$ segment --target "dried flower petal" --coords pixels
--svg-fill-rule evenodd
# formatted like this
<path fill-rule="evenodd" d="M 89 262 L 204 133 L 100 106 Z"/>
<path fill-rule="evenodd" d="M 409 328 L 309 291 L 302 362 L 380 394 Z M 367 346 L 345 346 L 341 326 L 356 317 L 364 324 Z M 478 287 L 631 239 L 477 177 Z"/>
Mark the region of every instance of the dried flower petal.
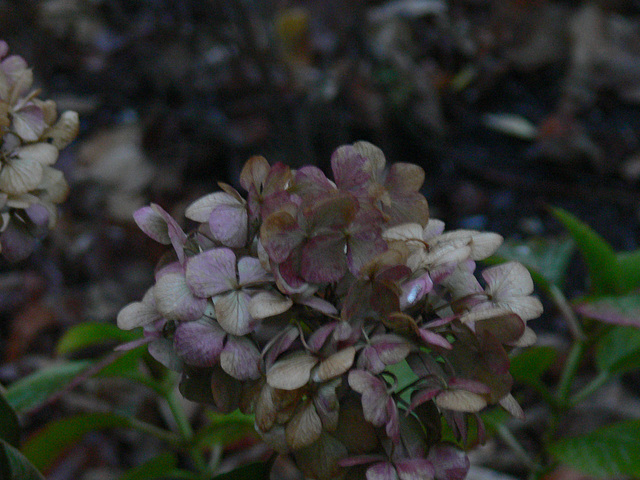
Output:
<path fill-rule="evenodd" d="M 192 257 L 187 260 L 185 273 L 187 281 L 193 292 L 200 297 L 207 298 L 226 292 L 232 289 L 237 285 L 236 272 L 236 257 L 232 250 L 225 248 L 216 248 L 201 253 Z"/>
<path fill-rule="evenodd" d="M 180 273 L 166 273 L 158 278 L 154 291 L 156 305 L 158 310 L 166 319 L 171 320 L 191 321 L 199 319 L 203 314 L 207 303 L 206 299 L 194 296 L 185 278 L 184 274 Z"/>
<path fill-rule="evenodd" d="M 223 348 L 224 340 L 226 336 L 226 332 L 218 326 L 216 322 L 212 320 L 204 318 L 193 322 L 185 322 L 180 324 L 176 329 L 174 337 L 174 344 L 176 352 L 184 361 L 191 365 L 205 367 L 210 367 L 217 363 Z"/>
<path fill-rule="evenodd" d="M 321 361 L 312 374 L 313 381 L 318 382 L 323 382 L 341 375 L 349 370 L 353 363 L 356 349 L 352 346 L 350 346 L 341 350 L 325 359 Z"/>
<path fill-rule="evenodd" d="M 247 337 L 241 337 L 229 336 L 227 342 L 220 355 L 220 364 L 223 370 L 231 376 L 239 380 L 254 380 L 260 377 L 259 362 L 260 364 L 260 356 L 259 352 L 253 343 Z"/>
<path fill-rule="evenodd" d="M 315 357 L 305 352 L 297 352 L 277 361 L 267 372 L 267 381 L 272 387 L 287 390 L 294 390 L 299 388 L 308 383 L 311 375 L 311 370 L 319 360 Z"/>
<path fill-rule="evenodd" d="M 311 445 L 319 438 L 322 431 L 322 424 L 320 418 L 317 413 L 313 403 L 307 403 L 304 407 L 295 414 L 288 423 L 285 429 L 285 433 L 287 442 L 290 447 L 295 450 Z"/>

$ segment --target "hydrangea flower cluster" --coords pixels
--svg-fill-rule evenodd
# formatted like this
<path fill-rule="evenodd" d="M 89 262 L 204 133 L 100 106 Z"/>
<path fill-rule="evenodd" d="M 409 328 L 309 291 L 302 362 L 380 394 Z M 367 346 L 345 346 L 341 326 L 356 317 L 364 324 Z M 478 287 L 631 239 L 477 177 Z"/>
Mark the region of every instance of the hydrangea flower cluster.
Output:
<path fill-rule="evenodd" d="M 53 168 L 60 150 L 64 148 L 76 137 L 79 127 L 77 112 L 66 111 L 58 118 L 55 101 L 38 99 L 39 90 L 31 90 L 33 76 L 24 59 L 17 55 L 8 55 L 8 44 L 0 40 L 0 246 L 3 256 L 12 261 L 23 259 L 31 253 L 38 238 L 55 225 L 57 214 L 55 205 L 64 201 L 68 193 L 68 186 L 61 171 Z"/>
<path fill-rule="evenodd" d="M 527 269 L 515 262 L 484 269 L 481 283 L 474 274 L 476 262 L 490 256 L 502 242 L 500 235 L 467 230 L 444 232 L 444 222 L 429 218 L 427 200 L 419 193 L 425 172 L 415 164 L 397 163 L 387 168 L 381 150 L 365 141 L 338 148 L 331 158 L 334 181 L 313 165 L 294 170 L 280 163 L 271 166 L 262 156 L 249 159 L 241 173 L 240 184 L 247 193 L 245 198 L 229 185 L 220 184 L 221 190 L 201 198 L 187 208 L 185 216 L 199 224 L 189 235 L 157 204 L 136 211 L 135 222 L 154 240 L 173 247 L 156 270 L 155 283 L 140 302 L 129 304 L 118 315 L 118 325 L 125 330 L 143 326 L 150 353 L 168 367 L 182 372 L 181 391 L 189 399 L 210 404 L 223 413 L 238 409 L 255 416 L 255 429 L 279 453 L 290 454 L 307 477 L 322 480 L 346 478 L 371 480 L 462 479 L 470 466 L 465 453 L 441 439 L 442 416 L 461 440 L 467 435 L 467 420 L 488 405 L 499 404 L 516 416 L 523 413 L 511 394 L 508 350 L 533 343 L 536 335 L 525 323 L 541 314 L 542 304 L 532 296 L 533 284 Z"/>

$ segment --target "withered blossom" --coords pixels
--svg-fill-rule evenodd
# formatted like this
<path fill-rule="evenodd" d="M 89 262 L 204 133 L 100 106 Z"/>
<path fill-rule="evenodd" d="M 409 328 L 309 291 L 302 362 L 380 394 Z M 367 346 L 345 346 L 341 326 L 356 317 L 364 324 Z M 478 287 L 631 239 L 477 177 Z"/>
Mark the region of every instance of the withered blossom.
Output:
<path fill-rule="evenodd" d="M 8 55 L 9 48 L 5 41 L 0 42 L 0 249 L 4 257 L 11 261 L 18 261 L 28 256 L 36 246 L 37 240 L 43 237 L 49 229 L 55 226 L 57 219 L 56 204 L 63 202 L 68 194 L 68 186 L 62 173 L 53 167 L 57 160 L 59 151 L 67 146 L 77 136 L 79 128 L 78 115 L 74 112 L 65 112 L 58 118 L 55 101 L 38 99 L 39 90 L 32 90 L 33 75 L 25 60 L 17 55 Z"/>
<path fill-rule="evenodd" d="M 517 417 L 523 413 L 511 393 L 508 352 L 516 345 L 528 345 L 535 336 L 525 323 L 542 313 L 539 301 L 532 296 L 532 282 L 527 269 L 514 262 L 488 268 L 481 273 L 485 288 L 475 276 L 476 262 L 491 256 L 503 240 L 499 235 L 468 230 L 444 232 L 444 222 L 429 218 L 427 203 L 420 191 L 425 174 L 420 167 L 406 163 L 387 166 L 382 151 L 366 141 L 338 148 L 331 160 L 333 180 L 312 165 L 294 171 L 279 163 L 272 166 L 262 157 L 252 157 L 242 170 L 240 184 L 247 192 L 247 200 L 228 185 L 220 184 L 222 191 L 206 195 L 187 208 L 186 216 L 199 224 L 195 234 L 186 235 L 175 220 L 156 204 L 136 211 L 135 220 L 150 237 L 173 248 L 173 262 L 165 262 L 156 274 L 156 283 L 140 302 L 134 302 L 119 312 L 118 325 L 124 329 L 143 327 L 151 354 L 171 368 L 182 371 L 181 392 L 224 413 L 238 409 L 254 416 L 257 433 L 279 454 L 290 455 L 307 478 L 321 480 L 348 478 L 373 480 L 464 479 L 470 463 L 463 451 L 441 438 L 441 421 L 444 417 L 459 440 L 466 439 L 466 419 L 490 405 L 499 405 Z M 400 364 L 414 375 L 412 382 L 402 387 L 390 368 Z"/>

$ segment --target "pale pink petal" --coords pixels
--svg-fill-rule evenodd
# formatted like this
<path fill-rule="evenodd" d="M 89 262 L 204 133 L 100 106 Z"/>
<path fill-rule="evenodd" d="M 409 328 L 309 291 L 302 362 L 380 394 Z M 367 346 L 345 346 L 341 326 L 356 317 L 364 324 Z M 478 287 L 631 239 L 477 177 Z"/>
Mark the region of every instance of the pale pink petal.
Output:
<path fill-rule="evenodd" d="M 368 188 L 371 176 L 367 171 L 367 159 L 351 145 L 340 146 L 332 155 L 331 160 L 332 169 L 336 183 L 339 189 L 351 192 L 358 197 L 364 197 L 368 192 Z"/>
<path fill-rule="evenodd" d="M 38 140 L 48 125 L 44 122 L 44 116 L 41 108 L 33 104 L 29 104 L 14 112 L 12 116 L 14 131 L 25 141 L 32 142 Z M 51 145 L 54 149 L 56 148 Z"/>
<path fill-rule="evenodd" d="M 252 296 L 249 306 L 249 313 L 252 318 L 257 319 L 262 319 L 278 315 L 290 309 L 294 302 L 288 297 L 275 292 L 263 291 Z"/>
<path fill-rule="evenodd" d="M 233 251 L 227 248 L 215 248 L 201 253 L 187 259 L 186 268 L 186 279 L 193 292 L 200 297 L 207 298 L 226 292 L 236 287 L 237 283 L 236 276 L 236 257 Z"/>
<path fill-rule="evenodd" d="M 223 370 L 231 376 L 239 380 L 254 380 L 260 377 L 259 364 L 260 366 L 260 354 L 254 343 L 245 337 L 240 337 L 230 336 L 220 356 L 220 364 Z"/>
<path fill-rule="evenodd" d="M 329 234 L 316 236 L 309 240 L 302 249 L 301 266 L 301 272 L 302 276 L 307 282 L 316 283 L 327 283 L 336 282 L 342 278 L 347 270 L 347 264 L 345 252 L 346 246 L 344 237 L 340 234 Z"/>
<path fill-rule="evenodd" d="M 271 367 L 277 358 L 279 356 L 289 348 L 298 337 L 300 331 L 295 326 L 291 325 L 281 332 L 280 332 L 274 341 L 270 342 L 270 346 L 265 347 L 265 349 L 269 348 L 265 356 L 263 349 L 263 353 L 267 369 Z"/>
<path fill-rule="evenodd" d="M 499 404 L 514 417 L 520 420 L 525 420 L 525 414 L 522 408 L 517 401 L 511 394 L 507 394 L 506 396 L 499 400 Z"/>
<path fill-rule="evenodd" d="M 322 326 L 318 328 L 312 333 L 307 341 L 307 344 L 311 351 L 318 352 L 322 347 L 325 343 L 327 339 L 333 332 L 337 326 L 337 322 L 332 322 Z"/>
<path fill-rule="evenodd" d="M 259 259 L 252 257 L 242 257 L 238 262 L 237 268 L 238 270 L 239 286 L 253 285 L 268 282 L 272 280 L 271 276 L 262 266 Z"/>
<path fill-rule="evenodd" d="M 162 318 L 160 314 L 153 305 L 150 305 L 144 302 L 133 302 L 125 307 L 118 313 L 117 320 L 117 324 L 120 329 L 127 330 L 143 326 L 148 325 Z"/>
<path fill-rule="evenodd" d="M 402 293 L 400 297 L 400 306 L 402 310 L 417 303 L 431 291 L 433 287 L 433 283 L 428 273 L 425 274 L 402 285 Z"/>
<path fill-rule="evenodd" d="M 185 214 L 186 217 L 197 222 L 203 223 L 208 222 L 212 212 L 215 208 L 221 205 L 234 206 L 240 206 L 241 204 L 238 200 L 231 195 L 223 191 L 219 191 L 202 197 L 194 202 L 186 209 Z"/>
<path fill-rule="evenodd" d="M 392 365 L 404 360 L 413 348 L 409 341 L 398 335 L 392 334 L 379 334 L 371 338 L 371 346 L 374 348 L 382 362 L 387 365 Z"/>
<path fill-rule="evenodd" d="M 261 227 L 260 234 L 260 240 L 269 256 L 272 261 L 278 263 L 284 262 L 290 254 L 292 250 L 302 242 L 304 238 L 304 233 L 300 228 L 296 219 L 290 213 L 283 211 L 278 211 L 268 216 L 264 221 Z"/>
<path fill-rule="evenodd" d="M 394 462 L 399 479 L 400 480 L 425 480 L 434 478 L 435 470 L 431 462 L 426 459 L 418 458 L 414 459 L 405 459 Z"/>
<path fill-rule="evenodd" d="M 208 300 L 194 296 L 186 281 L 184 274 L 178 273 L 167 273 L 158 277 L 154 290 L 156 305 L 158 310 L 166 319 L 171 320 L 191 321 L 199 319 L 203 315 Z"/>
<path fill-rule="evenodd" d="M 395 469 L 391 463 L 387 462 L 381 462 L 373 465 L 366 470 L 366 480 L 398 480 L 397 474 Z"/>
<path fill-rule="evenodd" d="M 427 329 L 422 328 L 418 330 L 420 336 L 427 344 L 440 347 L 448 350 L 452 349 L 452 345 L 442 336 L 431 331 Z"/>
<path fill-rule="evenodd" d="M 208 221 L 210 230 L 214 238 L 225 246 L 236 248 L 242 247 L 247 243 L 248 225 L 248 213 L 245 204 L 235 203 L 233 204 L 222 204 L 215 207 L 212 211 Z"/>
<path fill-rule="evenodd" d="M 226 332 L 218 326 L 215 321 L 208 319 L 201 319 L 193 322 L 182 322 L 176 329 L 174 337 L 174 344 L 176 353 L 188 364 L 201 367 L 210 367 L 216 364 L 223 349 L 224 340 L 226 336 Z"/>
<path fill-rule="evenodd" d="M 435 477 L 439 480 L 464 480 L 470 467 L 470 462 L 465 453 L 453 445 L 442 443 L 431 447 L 427 459 L 433 464 L 435 471 Z"/>
<path fill-rule="evenodd" d="M 215 298 L 214 301 L 216 317 L 221 327 L 230 334 L 239 336 L 248 334 L 254 330 L 257 323 L 251 316 L 249 312 L 249 308 L 250 296 L 245 292 L 241 290 L 235 290 Z"/>
<path fill-rule="evenodd" d="M 357 229 L 352 229 L 347 239 L 347 262 L 350 272 L 357 276 L 362 268 L 371 261 L 379 254 L 387 250 L 387 244 L 380 235 L 380 229 L 374 221 L 367 225 L 359 225 Z"/>
<path fill-rule="evenodd" d="M 336 190 L 336 186 L 328 180 L 322 171 L 318 168 L 314 166 L 305 166 L 296 171 L 294 181 L 297 193 L 302 196 L 305 202 L 312 202 L 319 198 L 323 197 L 330 194 Z"/>

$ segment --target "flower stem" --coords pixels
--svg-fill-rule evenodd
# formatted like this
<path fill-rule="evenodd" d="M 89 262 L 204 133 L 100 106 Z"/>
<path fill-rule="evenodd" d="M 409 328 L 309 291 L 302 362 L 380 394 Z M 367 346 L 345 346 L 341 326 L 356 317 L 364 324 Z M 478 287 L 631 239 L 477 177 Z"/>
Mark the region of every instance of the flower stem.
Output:
<path fill-rule="evenodd" d="M 566 406 L 571 386 L 572 383 L 578 370 L 586 348 L 586 342 L 576 340 L 573 344 L 569 352 L 560 380 L 556 394 L 556 399 L 560 405 Z"/>
<path fill-rule="evenodd" d="M 560 311 L 563 317 L 567 321 L 567 326 L 573 337 L 576 341 L 583 342 L 586 338 L 579 321 L 567 299 L 564 294 L 558 286 L 552 283 L 549 290 L 552 299 Z"/>
<path fill-rule="evenodd" d="M 568 402 L 570 406 L 574 406 L 582 402 L 600 388 L 606 383 L 610 380 L 610 376 L 608 372 L 601 372 L 590 382 L 581 390 L 571 397 Z"/>
<path fill-rule="evenodd" d="M 175 388 L 169 388 L 165 393 L 164 397 L 175 420 L 182 439 L 188 444 L 188 451 L 199 472 L 203 474 L 208 472 L 208 467 L 202 453 L 197 446 L 193 445 L 194 433 L 190 423 L 183 409 L 177 394 Z"/>
<path fill-rule="evenodd" d="M 536 471 L 541 467 L 532 459 L 524 448 L 505 424 L 502 423 L 497 426 L 497 434 L 506 445 L 511 449 L 518 459 L 524 463 L 529 470 Z"/>

